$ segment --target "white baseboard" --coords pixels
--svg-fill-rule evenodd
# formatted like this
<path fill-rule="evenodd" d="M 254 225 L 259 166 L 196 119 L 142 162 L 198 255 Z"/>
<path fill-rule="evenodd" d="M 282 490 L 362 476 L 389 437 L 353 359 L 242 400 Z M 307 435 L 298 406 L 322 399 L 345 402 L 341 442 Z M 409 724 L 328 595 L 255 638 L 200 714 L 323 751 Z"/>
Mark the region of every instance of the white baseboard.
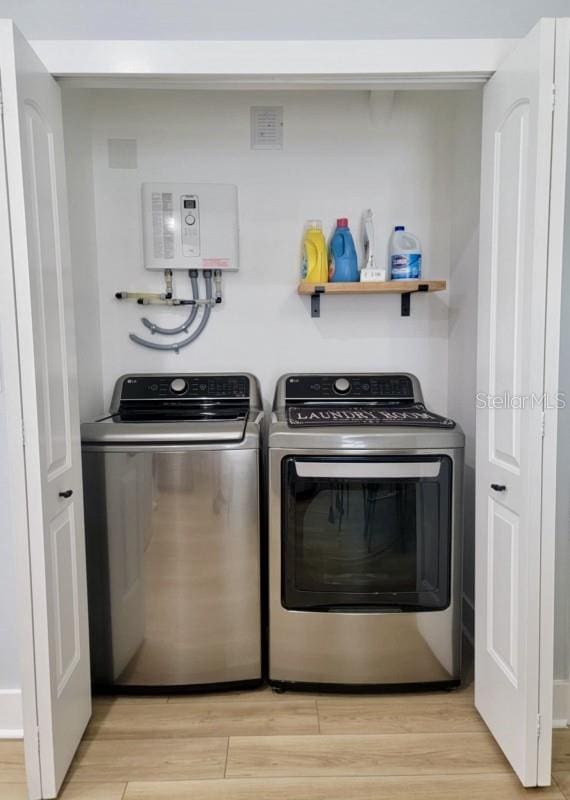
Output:
<path fill-rule="evenodd" d="M 553 728 L 564 728 L 569 725 L 570 715 L 570 680 L 554 680 L 553 705 Z"/>
<path fill-rule="evenodd" d="M 0 689 L 0 739 L 19 739 L 23 738 L 23 725 L 21 695 L 21 689 L 10 690 L 6 689 Z"/>

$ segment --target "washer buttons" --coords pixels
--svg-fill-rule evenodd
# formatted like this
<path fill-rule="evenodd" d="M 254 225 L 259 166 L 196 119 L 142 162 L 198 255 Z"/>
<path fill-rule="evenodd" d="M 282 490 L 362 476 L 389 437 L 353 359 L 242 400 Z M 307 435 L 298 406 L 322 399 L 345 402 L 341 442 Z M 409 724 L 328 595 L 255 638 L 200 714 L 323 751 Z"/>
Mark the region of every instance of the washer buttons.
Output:
<path fill-rule="evenodd" d="M 341 394 L 345 394 L 349 392 L 351 388 L 351 384 L 349 380 L 345 378 L 338 378 L 334 383 L 334 389 L 337 393 Z"/>

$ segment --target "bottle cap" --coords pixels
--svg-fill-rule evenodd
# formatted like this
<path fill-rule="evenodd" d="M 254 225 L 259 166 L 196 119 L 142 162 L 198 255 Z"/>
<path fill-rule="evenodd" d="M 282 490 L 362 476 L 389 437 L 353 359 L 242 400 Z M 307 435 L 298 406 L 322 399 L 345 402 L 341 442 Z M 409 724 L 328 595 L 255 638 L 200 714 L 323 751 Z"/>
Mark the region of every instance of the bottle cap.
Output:
<path fill-rule="evenodd" d="M 307 225 L 308 228 L 321 230 L 322 228 L 322 221 L 317 219 L 310 219 L 312 220 L 308 220 Z"/>
<path fill-rule="evenodd" d="M 340 228 L 347 228 L 348 226 L 348 219 L 346 218 L 338 218 L 337 221 L 337 227 Z"/>
<path fill-rule="evenodd" d="M 397 231 L 403 231 L 405 230 L 405 226 L 404 226 L 398 225 L 400 226 L 395 226 L 394 230 Z"/>

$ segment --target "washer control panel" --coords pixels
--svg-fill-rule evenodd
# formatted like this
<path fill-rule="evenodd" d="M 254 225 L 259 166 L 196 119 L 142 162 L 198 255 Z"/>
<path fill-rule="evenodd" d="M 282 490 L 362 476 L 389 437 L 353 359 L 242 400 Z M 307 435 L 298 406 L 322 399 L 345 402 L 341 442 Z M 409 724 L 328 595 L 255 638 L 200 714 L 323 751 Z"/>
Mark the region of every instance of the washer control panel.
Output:
<path fill-rule="evenodd" d="M 297 403 L 303 401 L 319 401 L 329 400 L 333 401 L 345 398 L 352 400 L 412 402 L 414 398 L 413 382 L 408 375 L 397 374 L 319 375 L 295 375 L 287 377 L 286 386 L 286 403 Z"/>
<path fill-rule="evenodd" d="M 250 393 L 249 378 L 243 375 L 161 375 L 152 376 L 146 375 L 138 375 L 127 376 L 123 381 L 121 392 L 121 400 L 155 400 L 179 398 L 216 399 L 248 398 Z"/>

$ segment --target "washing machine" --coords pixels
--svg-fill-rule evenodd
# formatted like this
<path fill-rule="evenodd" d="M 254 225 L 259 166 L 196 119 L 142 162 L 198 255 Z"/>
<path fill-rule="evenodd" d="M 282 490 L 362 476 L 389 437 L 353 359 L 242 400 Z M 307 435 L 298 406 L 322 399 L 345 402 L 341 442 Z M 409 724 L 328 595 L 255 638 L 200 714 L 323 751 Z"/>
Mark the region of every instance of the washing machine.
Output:
<path fill-rule="evenodd" d="M 461 553 L 464 434 L 454 421 L 427 410 L 418 378 L 405 372 L 370 374 L 288 374 L 278 380 L 268 438 L 269 680 L 275 687 L 357 690 L 457 686 L 461 677 Z"/>
<path fill-rule="evenodd" d="M 261 681 L 260 490 L 260 429 L 263 416 L 258 382 L 252 374 L 155 374 L 127 374 L 118 379 L 108 413 L 81 426 L 84 485 L 91 659 L 93 684 L 106 691 L 195 691 L 256 685 Z"/>

